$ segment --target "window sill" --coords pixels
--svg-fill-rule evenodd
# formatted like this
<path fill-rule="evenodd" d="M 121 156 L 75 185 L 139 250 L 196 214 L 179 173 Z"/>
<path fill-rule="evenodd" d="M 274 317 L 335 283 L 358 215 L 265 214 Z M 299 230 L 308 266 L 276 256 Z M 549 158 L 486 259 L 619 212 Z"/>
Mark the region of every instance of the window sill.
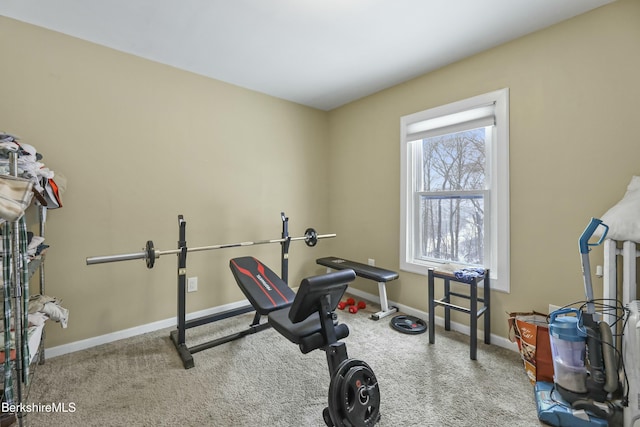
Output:
<path fill-rule="evenodd" d="M 463 266 L 462 264 L 456 264 L 421 261 L 414 262 L 401 262 L 400 266 L 400 270 L 403 271 L 416 274 L 427 277 L 429 268 L 440 269 L 444 269 L 445 271 L 449 271 L 452 265 Z M 490 269 L 491 290 L 509 294 L 510 292 L 509 282 L 505 281 L 501 281 L 495 274 L 494 270 Z"/>

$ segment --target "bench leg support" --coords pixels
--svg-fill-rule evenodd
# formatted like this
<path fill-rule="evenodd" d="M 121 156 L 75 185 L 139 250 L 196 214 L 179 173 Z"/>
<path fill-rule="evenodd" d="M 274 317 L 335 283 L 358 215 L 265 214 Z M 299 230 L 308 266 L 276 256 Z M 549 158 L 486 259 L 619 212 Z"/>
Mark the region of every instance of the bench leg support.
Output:
<path fill-rule="evenodd" d="M 394 306 L 390 307 L 389 306 L 387 297 L 386 288 L 385 282 L 378 282 L 379 295 L 380 299 L 381 311 L 371 315 L 371 319 L 375 320 L 379 320 L 396 312 L 398 312 L 398 308 Z"/>

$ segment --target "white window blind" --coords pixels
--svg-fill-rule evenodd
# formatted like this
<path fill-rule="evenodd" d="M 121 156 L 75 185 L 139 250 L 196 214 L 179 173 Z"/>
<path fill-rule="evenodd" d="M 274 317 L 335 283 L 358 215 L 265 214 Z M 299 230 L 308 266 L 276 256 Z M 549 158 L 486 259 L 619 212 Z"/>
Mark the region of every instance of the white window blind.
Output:
<path fill-rule="evenodd" d="M 429 119 L 418 121 L 407 125 L 406 132 L 408 140 L 417 140 L 482 127 L 495 125 L 495 103 L 490 103 L 492 104 L 479 106 L 471 109 Z"/>

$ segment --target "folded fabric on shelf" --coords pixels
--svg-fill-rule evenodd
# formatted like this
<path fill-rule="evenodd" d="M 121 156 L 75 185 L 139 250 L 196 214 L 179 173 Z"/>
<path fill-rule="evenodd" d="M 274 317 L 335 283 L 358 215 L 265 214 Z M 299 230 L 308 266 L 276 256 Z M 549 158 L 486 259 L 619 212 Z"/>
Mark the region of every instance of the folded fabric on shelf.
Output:
<path fill-rule="evenodd" d="M 17 169 L 16 173 L 17 177 L 27 179 L 31 181 L 39 203 L 46 204 L 49 209 L 54 209 L 62 207 L 61 195 L 64 191 L 66 187 L 66 179 L 63 175 L 54 173 L 41 162 L 43 156 L 31 145 L 19 141 L 20 138 L 14 135 L 0 132 L 0 175 L 11 175 L 11 168 L 9 162 L 10 153 L 17 153 Z"/>
<path fill-rule="evenodd" d="M 32 326 L 39 326 L 44 325 L 44 324 L 48 318 L 47 315 L 41 312 L 36 312 L 34 313 L 29 313 L 28 316 L 29 325 Z"/>
<path fill-rule="evenodd" d="M 45 238 L 40 236 L 36 236 L 34 235 L 29 242 L 27 248 L 27 253 L 31 256 L 37 255 L 38 254 L 38 250 L 41 244 L 44 242 Z"/>
<path fill-rule="evenodd" d="M 485 269 L 480 267 L 472 267 L 468 268 L 464 268 L 454 271 L 454 274 L 457 279 L 467 282 L 471 282 L 474 278 L 483 277 L 485 273 Z"/>
<path fill-rule="evenodd" d="M 32 181 L 23 178 L 19 178 L 3 174 L 0 178 L 0 218 L 9 221 L 14 221 L 21 217 L 29 206 L 33 197 L 32 189 L 33 185 Z"/>
<path fill-rule="evenodd" d="M 46 315 L 50 319 L 61 324 L 62 328 L 66 328 L 68 322 L 69 310 L 61 306 L 61 302 L 54 297 L 43 295 L 32 295 L 29 300 L 29 304 L 28 313 L 33 313 L 40 312 Z"/>

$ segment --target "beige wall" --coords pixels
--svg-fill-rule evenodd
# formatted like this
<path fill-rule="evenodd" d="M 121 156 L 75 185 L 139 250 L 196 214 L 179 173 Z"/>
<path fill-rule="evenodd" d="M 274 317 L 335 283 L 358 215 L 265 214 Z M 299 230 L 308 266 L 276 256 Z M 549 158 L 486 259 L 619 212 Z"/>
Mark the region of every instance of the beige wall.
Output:
<path fill-rule="evenodd" d="M 311 249 L 292 243 L 290 281 L 321 270 L 312 263 L 317 256 L 333 254 L 360 260 L 374 257 L 379 265 L 398 270 L 399 192 L 399 121 L 401 116 L 503 87 L 511 89 L 511 294 L 494 293 L 493 331 L 506 336 L 505 310 L 546 310 L 548 303 L 562 304 L 584 298 L 576 240 L 591 216 L 599 216 L 620 198 L 631 175 L 640 174 L 638 133 L 633 129 L 638 117 L 639 81 L 640 1 L 622 0 L 605 7 L 327 113 L 301 106 L 137 58 L 56 33 L 0 17 L 0 118 L 0 129 L 17 134 L 43 152 L 46 165 L 68 177 L 63 209 L 50 212 L 46 240 L 51 246 L 47 261 L 47 293 L 63 298 L 71 313 L 69 329 L 48 325 L 48 348 L 175 316 L 175 256 L 163 256 L 151 271 L 141 261 L 85 266 L 85 257 L 139 251 L 149 238 L 161 249 L 174 249 L 177 238 L 177 214 L 185 215 L 189 247 L 279 237 L 281 209 L 291 217 L 291 235 L 301 235 L 309 225 L 321 232 L 337 232 L 339 237 Z M 188 255 L 189 276 L 199 276 L 200 291 L 189 295 L 189 312 L 236 301 L 243 298 L 228 270 L 228 258 L 248 254 L 258 256 L 278 271 L 279 246 L 267 245 Z M 400 280 L 389 286 L 390 299 L 426 311 L 425 277 L 402 272 Z M 357 286 L 376 295 L 374 286 L 360 281 Z M 601 251 L 592 254 L 594 266 Z"/>
<path fill-rule="evenodd" d="M 492 332 L 506 337 L 506 312 L 536 310 L 547 312 L 549 303 L 560 305 L 585 298 L 577 240 L 592 216 L 600 216 L 622 196 L 632 175 L 640 175 L 640 138 L 636 128 L 640 103 L 640 49 L 640 1 L 619 1 L 610 5 L 459 62 L 330 112 L 331 225 L 343 239 L 342 256 L 359 259 L 375 258 L 378 264 L 399 269 L 399 187 L 400 161 L 399 124 L 401 116 L 505 87 L 510 88 L 510 159 L 511 293 L 493 292 Z M 401 271 L 400 281 L 389 286 L 390 299 L 427 311 L 426 277 Z M 600 248 L 592 253 L 592 266 L 603 262 Z M 597 295 L 601 295 L 602 280 L 594 278 Z M 362 281 L 359 287 L 376 293 Z"/>
<path fill-rule="evenodd" d="M 51 246 L 47 260 L 47 293 L 61 298 L 71 313 L 67 331 L 48 324 L 47 348 L 176 316 L 176 256 L 162 256 L 151 271 L 141 261 L 85 266 L 85 257 L 140 251 L 150 238 L 158 249 L 175 249 L 178 238 L 177 215 L 183 214 L 187 222 L 187 245 L 196 246 L 280 238 L 282 210 L 290 217 L 290 234 L 301 236 L 309 225 L 321 233 L 328 233 L 327 118 L 326 113 L 168 67 L 5 18 L 0 18 L 0 112 L 0 129 L 18 135 L 42 152 L 45 164 L 69 179 L 63 209 L 48 212 L 47 241 Z M 243 298 L 229 270 L 228 259 L 246 254 L 258 256 L 279 273 L 279 244 L 188 254 L 188 276 L 199 276 L 199 292 L 189 295 L 188 312 L 234 302 Z M 302 243 L 291 243 L 290 278 L 295 281 L 316 270 L 314 262 L 324 244 L 309 249 Z"/>

